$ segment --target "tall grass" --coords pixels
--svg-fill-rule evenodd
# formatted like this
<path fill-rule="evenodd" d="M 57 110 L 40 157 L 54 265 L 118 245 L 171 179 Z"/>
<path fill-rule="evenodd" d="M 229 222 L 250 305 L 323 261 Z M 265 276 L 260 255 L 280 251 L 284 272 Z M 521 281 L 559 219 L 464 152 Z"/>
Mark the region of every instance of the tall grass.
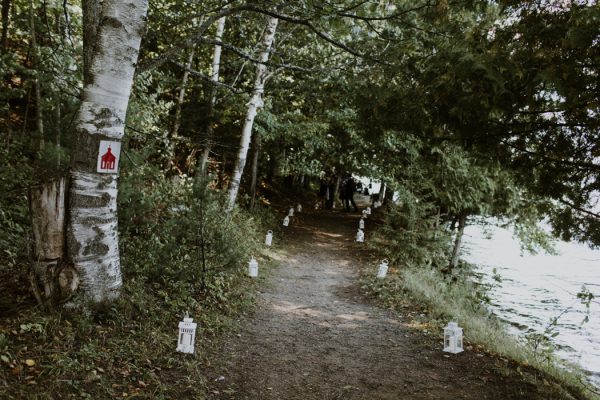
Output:
<path fill-rule="evenodd" d="M 586 382 L 585 377 L 580 368 L 557 357 L 549 351 L 537 351 L 531 346 L 510 334 L 506 325 L 490 312 L 486 305 L 486 288 L 473 279 L 460 276 L 448 277 L 436 269 L 428 267 L 407 267 L 397 270 L 393 270 L 384 283 L 379 282 L 370 275 L 364 278 L 363 288 L 376 297 L 387 307 L 396 308 L 409 302 L 426 306 L 429 325 L 441 333 L 444 324 L 448 321 L 456 321 L 464 330 L 466 344 L 483 346 L 485 350 L 500 357 L 512 360 L 524 367 L 531 366 L 540 372 L 539 377 L 543 379 L 550 378 L 558 383 L 556 390 L 569 397 L 563 390 L 582 398 L 596 400 L 600 398 Z"/>

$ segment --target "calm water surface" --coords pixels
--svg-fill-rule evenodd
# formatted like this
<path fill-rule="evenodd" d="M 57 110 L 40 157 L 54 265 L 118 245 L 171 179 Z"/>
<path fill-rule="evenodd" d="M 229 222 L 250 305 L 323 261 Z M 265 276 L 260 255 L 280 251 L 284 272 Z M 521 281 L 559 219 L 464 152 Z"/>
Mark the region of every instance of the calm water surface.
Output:
<path fill-rule="evenodd" d="M 543 332 L 553 318 L 567 310 L 558 320 L 558 336 L 553 339 L 558 348 L 558 355 L 579 365 L 589 373 L 591 381 L 600 387 L 600 251 L 590 249 L 586 246 L 574 243 L 557 242 L 556 247 L 559 252 L 556 256 L 542 254 L 521 256 L 519 245 L 510 232 L 501 228 L 491 228 L 492 237 L 477 226 L 471 226 L 466 229 L 464 260 L 480 266 L 480 270 L 489 278 L 493 273 L 494 267 L 502 279 L 501 285 L 492 290 L 492 310 L 501 318 L 510 324 L 512 332 L 524 340 L 527 335 L 534 332 Z M 588 323 L 582 323 L 587 313 L 586 307 L 575 297 L 584 284 L 596 297 L 590 306 Z"/>

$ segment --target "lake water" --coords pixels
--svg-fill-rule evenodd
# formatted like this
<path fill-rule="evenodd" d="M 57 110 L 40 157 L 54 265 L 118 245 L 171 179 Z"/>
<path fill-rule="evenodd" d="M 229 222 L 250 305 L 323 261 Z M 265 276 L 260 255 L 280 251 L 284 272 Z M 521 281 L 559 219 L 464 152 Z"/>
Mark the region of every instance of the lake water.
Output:
<path fill-rule="evenodd" d="M 501 285 L 492 289 L 492 311 L 502 319 L 510 324 L 512 332 L 524 341 L 526 335 L 535 332 L 543 332 L 553 319 L 565 311 L 558 320 L 558 336 L 552 339 L 558 348 L 557 355 L 578 364 L 589 373 L 590 380 L 600 387 L 600 250 L 590 250 L 587 246 L 575 243 L 557 242 L 556 247 L 560 254 L 555 256 L 543 254 L 522 256 L 518 242 L 512 236 L 511 232 L 501 228 L 487 228 L 492 234 L 492 239 L 479 226 L 470 226 L 465 231 L 466 236 L 463 257 L 466 261 L 480 266 L 480 270 L 490 279 L 494 268 L 502 278 Z M 588 315 L 586 308 L 576 297 L 584 284 L 596 297 L 591 304 Z M 587 314 L 590 321 L 582 323 Z"/>

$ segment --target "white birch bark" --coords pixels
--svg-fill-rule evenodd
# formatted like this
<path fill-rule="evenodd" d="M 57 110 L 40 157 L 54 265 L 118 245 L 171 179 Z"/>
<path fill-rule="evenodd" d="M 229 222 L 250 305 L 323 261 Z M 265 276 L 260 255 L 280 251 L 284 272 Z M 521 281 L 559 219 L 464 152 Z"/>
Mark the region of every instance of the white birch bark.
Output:
<path fill-rule="evenodd" d="M 187 84 L 189 76 L 189 70 L 192 65 L 195 52 L 195 49 L 192 47 L 190 51 L 186 65 L 186 69 L 183 75 L 179 93 L 176 104 L 176 108 L 175 117 L 174 123 L 172 131 L 172 138 L 175 139 L 178 137 L 178 133 L 181 122 L 181 113 L 182 107 L 185 97 L 185 92 L 187 88 Z"/>
<path fill-rule="evenodd" d="M 228 212 L 234 208 L 240 185 L 241 179 L 246 162 L 247 155 L 252 133 L 253 123 L 259 109 L 263 104 L 262 96 L 264 92 L 264 85 L 266 76 L 267 68 L 265 64 L 268 60 L 275 34 L 278 22 L 277 18 L 271 17 L 268 21 L 266 29 L 263 38 L 263 50 L 260 54 L 259 59 L 260 63 L 257 66 L 257 72 L 252 96 L 249 102 L 245 122 L 242 133 L 237 161 L 229 187 L 228 196 Z"/>
<path fill-rule="evenodd" d="M 67 238 L 68 255 L 79 275 L 81 287 L 85 295 L 97 302 L 111 300 L 117 297 L 122 283 L 118 242 L 117 219 L 117 173 L 103 174 L 96 172 L 100 140 L 120 142 L 124 132 L 125 116 L 129 100 L 141 39 L 144 32 L 147 9 L 147 0 L 103 0 L 90 71 L 90 81 L 84 85 L 83 100 L 80 108 L 76 142 L 71 170 L 71 181 Z"/>
<path fill-rule="evenodd" d="M 211 94 L 209 106 L 208 124 L 206 130 L 206 136 L 207 142 L 201 156 L 200 165 L 201 172 L 204 171 L 210 154 L 211 144 L 213 129 L 213 120 L 214 108 L 216 101 L 216 88 L 214 85 L 211 89 Z M 215 83 L 219 81 L 220 63 L 222 46 L 216 44 L 214 48 L 212 66 L 210 80 Z M 221 42 L 224 31 L 226 18 L 223 17 L 218 20 L 217 31 L 216 29 L 215 39 L 217 42 Z"/>

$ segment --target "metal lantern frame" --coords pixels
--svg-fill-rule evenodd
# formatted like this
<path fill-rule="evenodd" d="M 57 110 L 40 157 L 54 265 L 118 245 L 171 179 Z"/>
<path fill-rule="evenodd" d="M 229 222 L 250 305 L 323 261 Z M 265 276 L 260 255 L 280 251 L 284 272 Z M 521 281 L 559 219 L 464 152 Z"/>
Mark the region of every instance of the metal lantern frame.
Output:
<path fill-rule="evenodd" d="M 380 263 L 377 274 L 377 278 L 382 279 L 386 277 L 389 266 L 389 261 L 386 259 L 385 259 Z"/>
<path fill-rule="evenodd" d="M 183 320 L 179 324 L 179 329 L 178 342 L 177 346 L 176 351 L 183 353 L 189 354 L 193 354 L 195 350 L 195 335 L 197 324 L 193 322 L 193 319 L 189 317 L 187 313 Z"/>
<path fill-rule="evenodd" d="M 272 245 L 273 233 L 273 231 L 272 230 L 268 230 L 265 239 L 265 245 L 270 246 Z"/>
<path fill-rule="evenodd" d="M 363 229 L 364 231 L 365 227 L 365 223 L 364 218 L 361 218 L 359 221 L 359 229 Z"/>
<path fill-rule="evenodd" d="M 290 207 L 289 209 L 288 216 L 294 216 L 294 207 Z"/>
<path fill-rule="evenodd" d="M 302 211 L 302 205 L 300 204 L 298 204 L 296 209 L 298 213 L 301 213 Z"/>
<path fill-rule="evenodd" d="M 358 230 L 356 236 L 356 242 L 360 242 L 358 243 L 364 242 L 364 234 L 363 230 L 359 229 Z"/>
<path fill-rule="evenodd" d="M 251 277 L 257 277 L 258 275 L 258 263 L 254 256 L 252 256 L 250 261 L 248 263 L 248 275 Z"/>
<path fill-rule="evenodd" d="M 463 344 L 463 329 L 459 327 L 456 322 L 449 322 L 447 326 L 444 329 L 444 347 L 443 351 L 446 352 L 456 354 L 464 351 Z"/>
<path fill-rule="evenodd" d="M 283 226 L 286 226 L 286 228 L 289 224 L 290 219 L 289 216 L 286 216 L 283 221 Z"/>

